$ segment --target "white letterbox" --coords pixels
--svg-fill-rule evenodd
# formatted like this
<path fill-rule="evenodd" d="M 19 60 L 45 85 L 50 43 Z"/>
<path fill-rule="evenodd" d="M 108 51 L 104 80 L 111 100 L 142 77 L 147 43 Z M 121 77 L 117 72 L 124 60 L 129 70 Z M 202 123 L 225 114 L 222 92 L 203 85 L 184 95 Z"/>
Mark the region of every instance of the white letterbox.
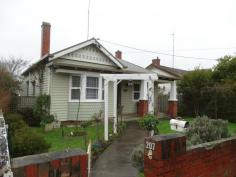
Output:
<path fill-rule="evenodd" d="M 171 119 L 170 122 L 170 126 L 172 131 L 173 130 L 181 132 L 185 132 L 189 126 L 189 122 L 187 121 L 175 119 Z"/>

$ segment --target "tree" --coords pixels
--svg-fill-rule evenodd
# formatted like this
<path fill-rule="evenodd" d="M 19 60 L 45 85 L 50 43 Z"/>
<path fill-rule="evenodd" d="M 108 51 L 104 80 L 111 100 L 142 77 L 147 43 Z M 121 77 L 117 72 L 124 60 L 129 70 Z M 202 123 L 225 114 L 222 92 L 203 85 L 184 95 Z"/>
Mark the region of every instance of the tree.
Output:
<path fill-rule="evenodd" d="M 197 69 L 184 75 L 178 84 L 178 90 L 183 96 L 183 102 L 184 114 L 197 116 L 202 115 L 207 115 L 212 118 L 219 119 L 226 119 L 232 121 L 236 121 L 236 56 L 226 56 L 219 59 L 219 63 L 211 70 L 203 70 Z"/>
<path fill-rule="evenodd" d="M 11 101 L 12 96 L 20 89 L 20 85 L 19 81 L 14 78 L 11 73 L 10 73 L 4 68 L 0 66 L 0 109 L 6 109 L 9 105 Z"/>
<path fill-rule="evenodd" d="M 236 81 L 236 56 L 226 56 L 224 57 L 219 59 L 219 63 L 214 67 L 213 71 L 213 78 L 215 82 L 226 82 L 227 80 L 231 80 Z"/>
<path fill-rule="evenodd" d="M 24 60 L 19 57 L 18 57 L 11 56 L 7 58 L 5 57 L 1 57 L 0 60 L 0 65 L 3 69 L 4 68 L 16 78 L 19 79 L 19 77 L 22 72 L 26 67 L 28 64 L 28 62 Z"/>
<path fill-rule="evenodd" d="M 197 68 L 193 71 L 189 72 L 183 76 L 183 77 L 178 83 L 178 92 L 182 94 L 183 96 L 183 103 L 186 110 L 188 110 L 187 114 L 198 116 L 205 113 L 206 104 L 209 102 L 209 98 L 208 94 L 209 92 L 208 87 L 211 87 L 212 83 L 212 71 L 210 70 L 205 70 Z"/>

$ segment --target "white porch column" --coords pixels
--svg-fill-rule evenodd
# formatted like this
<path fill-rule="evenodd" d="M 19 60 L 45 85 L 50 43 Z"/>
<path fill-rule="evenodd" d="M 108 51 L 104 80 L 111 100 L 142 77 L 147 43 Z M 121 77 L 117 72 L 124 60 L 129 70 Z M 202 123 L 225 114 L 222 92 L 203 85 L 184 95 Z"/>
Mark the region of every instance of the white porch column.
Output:
<path fill-rule="evenodd" d="M 148 82 L 148 112 L 152 114 L 154 113 L 154 81 L 150 80 Z"/>
<path fill-rule="evenodd" d="M 176 81 L 171 81 L 171 85 L 170 94 L 169 101 L 177 101 L 177 92 L 176 85 Z"/>
<path fill-rule="evenodd" d="M 147 81 L 146 80 L 142 80 L 141 82 L 140 93 L 140 100 L 147 100 L 148 98 L 147 99 L 148 92 L 147 85 Z"/>
<path fill-rule="evenodd" d="M 117 81 L 115 81 L 117 80 L 113 81 L 113 90 L 114 88 L 113 93 L 114 93 L 113 98 L 113 113 L 114 121 L 113 130 L 114 134 L 117 134 Z"/>
<path fill-rule="evenodd" d="M 168 114 L 169 116 L 174 118 L 175 117 L 177 116 L 178 109 L 177 100 L 178 102 L 177 97 L 176 82 L 177 81 L 172 81 L 171 83 L 171 87 L 169 100 L 168 103 L 169 101 L 168 106 Z"/>
<path fill-rule="evenodd" d="M 104 84 L 104 140 L 107 141 L 108 141 L 109 132 L 108 131 L 108 122 L 109 124 L 108 119 L 108 93 L 109 95 L 108 90 L 109 90 L 108 88 L 109 80 L 105 79 Z"/>

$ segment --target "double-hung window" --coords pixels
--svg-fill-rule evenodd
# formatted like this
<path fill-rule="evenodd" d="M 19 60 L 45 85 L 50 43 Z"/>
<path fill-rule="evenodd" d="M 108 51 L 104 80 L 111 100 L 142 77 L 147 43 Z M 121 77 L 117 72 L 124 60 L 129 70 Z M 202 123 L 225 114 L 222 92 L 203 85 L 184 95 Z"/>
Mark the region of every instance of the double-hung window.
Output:
<path fill-rule="evenodd" d="M 138 101 L 140 98 L 140 84 L 134 83 L 133 86 L 133 99 L 134 101 Z"/>
<path fill-rule="evenodd" d="M 73 100 L 78 100 L 80 99 L 81 91 L 81 77 L 79 76 L 72 76 L 71 79 L 71 89 L 70 100 L 75 101 Z"/>
<path fill-rule="evenodd" d="M 86 81 L 86 99 L 98 99 L 99 81 L 99 78 L 97 77 L 93 77 L 87 76 Z"/>

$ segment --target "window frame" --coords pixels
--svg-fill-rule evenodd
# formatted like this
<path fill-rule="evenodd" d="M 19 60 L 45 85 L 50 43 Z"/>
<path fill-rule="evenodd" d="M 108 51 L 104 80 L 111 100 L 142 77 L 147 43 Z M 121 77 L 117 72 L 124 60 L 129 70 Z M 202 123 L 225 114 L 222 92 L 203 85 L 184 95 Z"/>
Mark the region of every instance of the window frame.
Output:
<path fill-rule="evenodd" d="M 82 79 L 81 75 L 71 75 L 69 81 L 69 102 L 79 102 L 79 99 L 81 102 L 81 91 L 82 93 L 81 89 L 82 91 L 81 87 L 82 81 L 81 79 Z M 74 77 L 80 77 L 80 87 L 73 87 L 72 84 L 72 78 Z M 71 95 L 72 97 L 72 91 L 73 89 L 77 89 L 80 90 L 80 98 L 78 99 L 72 99 Z"/>
<path fill-rule="evenodd" d="M 133 83 L 132 90 L 132 99 L 134 102 L 138 102 L 140 100 L 141 92 L 141 84 L 139 83 Z M 139 91 L 135 91 L 134 89 L 135 87 L 133 86 L 137 84 L 138 86 L 139 84 Z M 139 98 L 137 99 L 134 98 L 134 95 L 135 93 L 139 93 Z"/>
<path fill-rule="evenodd" d="M 97 76 L 87 75 L 84 77 L 86 78 L 85 83 L 85 100 L 88 101 L 96 101 L 100 100 L 99 97 L 99 90 L 101 89 L 100 86 L 100 77 Z M 96 78 L 97 80 L 98 86 L 96 87 L 87 87 L 87 79 L 88 77 L 92 78 Z M 97 98 L 90 98 L 92 99 L 88 98 L 87 97 L 87 89 L 92 89 L 97 90 Z"/>

